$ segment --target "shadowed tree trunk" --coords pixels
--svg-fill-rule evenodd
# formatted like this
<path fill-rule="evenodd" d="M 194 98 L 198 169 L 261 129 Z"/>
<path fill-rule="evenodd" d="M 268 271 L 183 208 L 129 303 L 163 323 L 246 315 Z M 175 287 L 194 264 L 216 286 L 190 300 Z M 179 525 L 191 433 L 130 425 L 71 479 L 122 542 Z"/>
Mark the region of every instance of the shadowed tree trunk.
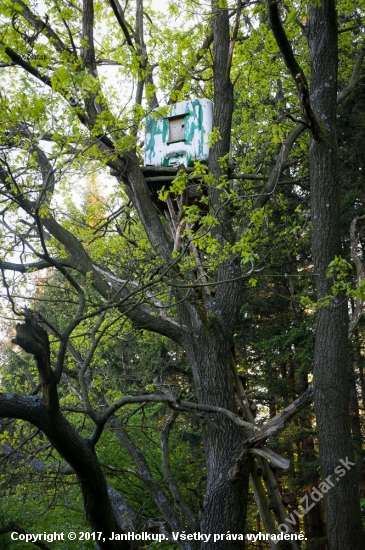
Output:
<path fill-rule="evenodd" d="M 268 1 L 269 21 L 286 65 L 296 85 L 305 125 L 310 132 L 309 160 L 311 192 L 312 239 L 312 252 L 316 281 L 317 299 L 321 300 L 332 294 L 333 281 L 327 277 L 327 270 L 331 261 L 341 254 L 339 192 L 337 164 L 337 139 L 336 130 L 337 118 L 338 26 L 335 0 L 322 0 L 310 4 L 307 24 L 303 29 L 306 33 L 311 64 L 311 81 L 309 90 L 307 80 L 294 54 L 281 22 L 278 2 Z M 336 467 L 341 466 L 340 460 L 349 461 L 352 465 L 345 469 L 342 477 L 334 475 L 334 487 L 324 495 L 327 530 L 330 550 L 360 550 L 365 545 L 360 513 L 358 483 L 351 440 L 347 375 L 348 314 L 346 295 L 334 296 L 331 303 L 319 308 L 317 320 L 316 339 L 314 355 L 314 398 L 322 480 L 333 474 Z"/>
<path fill-rule="evenodd" d="M 324 495 L 329 550 L 359 550 L 365 547 L 359 504 L 358 482 L 350 433 L 347 367 L 348 315 L 346 297 L 340 294 L 332 300 L 331 304 L 320 308 L 318 313 L 314 362 L 314 401 L 316 417 L 322 481 L 333 474 L 341 459 L 350 461 L 353 465 L 342 478 L 333 476 L 334 487 Z M 333 281 L 327 277 L 328 264 L 341 254 L 340 228 L 339 189 L 337 173 L 337 153 L 336 117 L 338 53 L 336 8 L 334 0 L 322 0 L 320 4 L 313 3 L 309 9 L 308 42 L 312 66 L 311 75 L 311 105 L 319 128 L 312 134 L 309 154 L 311 189 L 312 239 L 312 250 L 318 299 L 322 299 L 331 294 Z"/>
<path fill-rule="evenodd" d="M 236 281 L 218 286 L 211 308 L 194 306 L 194 311 L 188 303 L 181 306 L 181 317 L 189 329 L 189 335 L 185 340 L 185 347 L 193 373 L 199 402 L 212 404 L 236 411 L 237 407 L 234 389 L 234 380 L 231 365 L 231 357 L 233 342 L 233 332 L 242 294 L 242 281 Z M 203 427 L 203 437 L 206 455 L 207 481 L 201 526 L 201 533 L 233 533 L 244 534 L 250 465 L 248 458 L 232 476 L 230 469 L 234 467 L 238 457 L 243 448 L 243 441 L 251 434 L 246 434 L 228 419 L 218 422 L 216 415 L 209 415 Z M 218 8 L 218 3 L 214 0 L 212 6 L 214 17 L 212 24 L 214 47 L 214 100 L 213 127 L 219 128 L 221 139 L 211 147 L 209 159 L 209 171 L 216 180 L 226 172 L 220 167 L 219 159 L 228 154 L 230 149 L 230 138 L 233 107 L 233 87 L 230 80 L 228 62 L 229 58 L 230 38 L 228 10 Z M 223 235 L 228 241 L 232 236 L 229 212 L 221 205 L 220 190 L 213 187 L 209 189 L 210 206 L 218 213 L 220 224 L 212 228 L 213 236 L 224 244 Z M 218 281 L 237 279 L 241 273 L 240 258 L 232 260 L 229 265 L 219 268 Z M 245 541 L 221 541 L 215 542 L 211 540 L 204 545 L 204 549 L 229 550 L 245 548 Z"/>
<path fill-rule="evenodd" d="M 247 459 L 240 470 L 233 477 L 230 471 L 234 466 L 243 447 L 245 433 L 228 419 L 219 419 L 217 415 L 212 414 L 207 416 L 203 426 L 203 437 L 206 456 L 207 478 L 206 491 L 200 530 L 204 533 L 244 533 L 247 502 L 249 471 L 251 460 Z M 230 359 L 232 335 L 230 328 L 225 327 L 225 316 L 223 312 L 221 322 L 214 320 L 200 326 L 196 324 L 191 331 L 195 342 L 188 342 L 186 346 L 188 358 L 193 370 L 199 401 L 235 410 L 236 406 L 233 388 L 233 377 L 230 371 Z M 224 541 L 214 542 L 210 541 L 203 547 L 223 550 L 244 548 L 244 541 Z M 226 314 L 230 311 L 227 307 Z M 232 291 L 232 297 L 236 294 Z"/>

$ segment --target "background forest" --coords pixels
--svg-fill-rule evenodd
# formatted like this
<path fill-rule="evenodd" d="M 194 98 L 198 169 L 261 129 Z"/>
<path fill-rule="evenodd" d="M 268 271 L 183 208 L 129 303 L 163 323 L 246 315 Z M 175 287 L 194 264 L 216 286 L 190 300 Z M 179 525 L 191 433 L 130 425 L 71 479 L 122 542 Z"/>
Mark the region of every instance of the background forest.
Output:
<path fill-rule="evenodd" d="M 103 0 L 0 0 L 0 268 L 1 272 L 0 417 L 0 549 L 29 547 L 24 542 L 11 540 L 11 533 L 102 532 L 102 540 L 36 542 L 40 548 L 121 550 L 133 548 L 203 550 L 279 549 L 284 550 L 364 550 L 365 471 L 363 442 L 365 395 L 364 304 L 365 188 L 365 3 L 325 0 L 306 2 L 224 0 L 175 2 Z M 214 104 L 209 161 L 164 172 L 163 182 L 144 170 L 144 128 L 147 115 L 167 116 L 167 106 L 193 98 L 210 99 Z M 170 533 L 259 533 L 304 533 L 306 541 L 247 541 L 227 538 L 217 541 L 174 540 Z M 108 540 L 112 533 L 164 533 L 166 542 L 138 542 Z M 342 460 L 348 465 L 336 479 L 334 473 Z"/>

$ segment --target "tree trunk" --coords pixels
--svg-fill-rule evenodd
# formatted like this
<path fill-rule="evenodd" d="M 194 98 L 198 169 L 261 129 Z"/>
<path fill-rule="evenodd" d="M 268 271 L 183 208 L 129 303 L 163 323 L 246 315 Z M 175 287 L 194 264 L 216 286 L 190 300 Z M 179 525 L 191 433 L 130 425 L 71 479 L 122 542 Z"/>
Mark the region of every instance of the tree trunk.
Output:
<path fill-rule="evenodd" d="M 233 342 L 233 332 L 242 294 L 240 259 L 236 258 L 218 269 L 218 280 L 217 291 L 211 302 L 203 305 L 185 303 L 180 307 L 183 324 L 191 329 L 185 337 L 185 347 L 194 378 L 197 395 L 200 403 L 224 407 L 237 413 L 231 357 Z M 201 525 L 201 533 L 222 534 L 232 533 L 244 535 L 251 459 L 246 458 L 237 466 L 237 461 L 243 450 L 243 441 L 250 436 L 228 419 L 213 413 L 205 416 L 202 432 L 206 456 L 207 480 Z M 211 147 L 209 157 L 209 172 L 217 181 L 226 174 L 219 161 L 229 153 L 231 125 L 233 109 L 233 86 L 230 80 L 229 65 L 230 37 L 228 7 L 212 0 L 212 28 L 214 41 L 213 52 L 214 74 L 214 98 L 213 127 L 220 129 L 220 139 Z M 220 188 L 209 186 L 209 199 L 212 214 L 218 217 L 220 224 L 213 227 L 212 235 L 223 247 L 232 236 L 229 211 L 222 204 Z M 225 540 L 213 541 L 213 537 L 204 546 L 204 550 L 242 550 L 245 546 L 244 536 L 240 541 Z M 229 281 L 234 280 L 220 286 L 219 281 Z"/>
<path fill-rule="evenodd" d="M 356 468 L 352 467 L 340 478 L 333 474 L 341 459 L 355 463 L 351 441 L 347 373 L 347 334 L 348 318 L 346 297 L 341 295 L 334 298 L 332 304 L 319 308 L 317 323 L 314 362 L 314 402 L 316 416 L 322 481 L 332 474 L 334 486 L 324 497 L 328 538 L 330 550 L 359 550 L 365 547 L 359 504 L 358 482 Z M 319 126 L 316 138 L 312 136 L 309 155 L 311 187 L 312 250 L 317 289 L 317 296 L 319 300 L 331 294 L 331 281 L 326 274 L 329 263 L 341 253 L 340 229 L 339 190 L 337 178 L 337 163 L 336 112 L 338 55 L 336 6 L 334 0 L 324 0 L 312 4 L 309 11 L 308 42 L 312 67 L 311 78 L 311 105 Z"/>
<path fill-rule="evenodd" d="M 258 507 L 261 519 L 266 533 L 275 534 L 277 533 L 277 528 L 273 519 L 266 494 L 265 490 L 261 481 L 260 477 L 257 472 L 257 463 L 253 463 L 251 467 L 251 484 L 254 494 L 256 503 Z M 270 550 L 282 550 L 284 545 L 279 541 L 269 540 Z"/>
<path fill-rule="evenodd" d="M 245 524 L 249 478 L 251 459 L 247 458 L 233 477 L 231 471 L 235 467 L 238 458 L 243 449 L 243 441 L 251 434 L 247 434 L 229 419 L 216 414 L 206 414 L 202 431 L 206 457 L 207 479 L 206 490 L 200 531 L 207 534 L 245 533 Z M 204 323 L 194 328 L 191 340 L 186 346 L 189 362 L 193 371 L 199 403 L 224 407 L 233 411 L 237 411 L 234 392 L 234 382 L 231 367 L 231 350 L 232 334 L 227 334 L 222 324 L 214 320 L 208 325 Z M 204 550 L 241 550 L 245 545 L 244 540 L 238 541 L 223 540 L 214 542 L 212 539 L 204 545 Z"/>

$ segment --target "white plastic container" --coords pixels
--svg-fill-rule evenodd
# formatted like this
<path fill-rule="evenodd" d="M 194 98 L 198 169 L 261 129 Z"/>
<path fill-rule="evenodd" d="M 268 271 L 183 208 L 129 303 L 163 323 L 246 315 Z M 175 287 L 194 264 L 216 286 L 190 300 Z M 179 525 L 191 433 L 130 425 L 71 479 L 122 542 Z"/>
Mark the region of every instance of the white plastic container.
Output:
<path fill-rule="evenodd" d="M 207 162 L 209 153 L 208 141 L 210 132 L 212 131 L 213 103 L 206 99 L 195 99 L 178 103 L 169 107 L 168 116 L 155 118 L 151 113 L 146 119 L 145 148 L 145 166 L 178 166 L 182 164 L 186 167 L 193 166 L 195 161 Z"/>

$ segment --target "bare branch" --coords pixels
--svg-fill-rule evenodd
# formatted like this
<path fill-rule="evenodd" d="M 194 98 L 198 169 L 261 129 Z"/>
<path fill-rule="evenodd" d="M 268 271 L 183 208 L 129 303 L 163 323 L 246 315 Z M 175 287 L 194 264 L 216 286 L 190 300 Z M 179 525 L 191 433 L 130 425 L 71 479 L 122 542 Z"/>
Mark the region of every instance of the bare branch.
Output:
<path fill-rule="evenodd" d="M 261 444 L 269 437 L 281 432 L 286 426 L 289 421 L 293 417 L 310 403 L 313 401 L 313 386 L 309 386 L 308 389 L 286 408 L 264 424 L 259 433 L 257 433 L 247 441 L 249 447 L 258 446 L 261 442 Z"/>
<path fill-rule="evenodd" d="M 338 94 L 337 99 L 337 106 L 348 97 L 356 87 L 361 78 L 361 70 L 365 55 L 365 44 L 363 44 L 359 53 L 357 56 L 352 73 L 350 80 L 347 86 Z"/>
<path fill-rule="evenodd" d="M 246 428 L 256 431 L 259 428 L 254 424 L 242 420 L 240 416 L 225 408 L 185 401 L 170 395 L 162 394 L 145 394 L 147 395 L 131 396 L 125 396 L 114 404 L 106 409 L 100 420 L 100 425 L 103 425 L 116 411 L 125 406 L 132 403 L 150 402 L 159 403 L 169 403 L 176 411 L 180 410 L 213 413 L 219 413 L 225 415 L 237 425 Z"/>

